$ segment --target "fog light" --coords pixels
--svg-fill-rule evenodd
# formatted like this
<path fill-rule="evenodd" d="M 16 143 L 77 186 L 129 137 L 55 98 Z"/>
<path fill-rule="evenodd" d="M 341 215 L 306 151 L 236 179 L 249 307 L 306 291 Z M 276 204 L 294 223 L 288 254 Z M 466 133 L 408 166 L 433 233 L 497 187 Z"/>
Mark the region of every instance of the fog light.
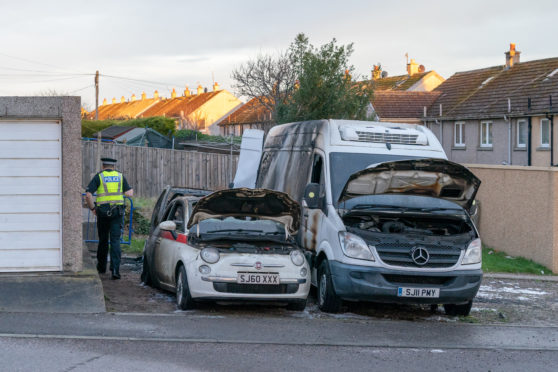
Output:
<path fill-rule="evenodd" d="M 307 273 L 307 269 L 306 268 L 302 268 L 300 271 L 300 275 L 303 277 L 306 277 Z"/>
<path fill-rule="evenodd" d="M 210 273 L 211 272 L 211 268 L 209 266 L 205 265 L 201 265 L 199 268 L 200 273 L 206 275 Z"/>

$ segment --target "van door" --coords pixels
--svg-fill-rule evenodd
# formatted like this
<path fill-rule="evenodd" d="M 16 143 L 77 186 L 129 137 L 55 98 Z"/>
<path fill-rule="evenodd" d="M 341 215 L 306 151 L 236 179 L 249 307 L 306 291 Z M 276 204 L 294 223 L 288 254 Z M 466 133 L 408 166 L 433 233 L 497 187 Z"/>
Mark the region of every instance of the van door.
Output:
<path fill-rule="evenodd" d="M 319 228 L 321 225 L 325 212 L 327 211 L 325 197 L 325 179 L 324 158 L 322 154 L 315 152 L 313 156 L 311 168 L 307 183 L 315 183 L 320 185 L 320 197 L 323 201 L 323 202 L 319 209 L 308 209 L 303 202 L 303 218 L 301 230 L 303 239 L 301 243 L 305 249 L 313 251 L 317 250 L 319 232 Z"/>

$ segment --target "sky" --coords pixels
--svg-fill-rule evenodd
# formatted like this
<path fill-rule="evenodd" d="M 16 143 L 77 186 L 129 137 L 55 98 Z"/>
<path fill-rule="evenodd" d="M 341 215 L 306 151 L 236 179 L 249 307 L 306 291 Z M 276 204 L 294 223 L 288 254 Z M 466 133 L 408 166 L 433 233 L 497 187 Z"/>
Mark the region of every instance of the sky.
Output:
<path fill-rule="evenodd" d="M 100 100 L 141 95 L 142 90 L 151 98 L 156 88 L 162 96 L 168 96 L 174 87 L 180 95 L 187 84 L 192 91 L 199 85 L 212 89 L 213 81 L 234 93 L 231 73 L 234 68 L 261 53 L 277 53 L 286 49 L 299 32 L 305 33 L 313 45 L 320 46 L 335 37 L 340 44 L 353 43 L 354 51 L 351 60 L 357 75 L 369 77 L 373 65 L 379 63 L 390 76 L 405 74 L 406 53 L 429 70 L 434 70 L 446 78 L 456 72 L 505 64 L 504 53 L 513 41 L 521 53 L 521 61 L 558 57 L 558 4 L 557 0 L 507 1 L 478 0 L 460 1 L 396 1 L 355 0 L 333 1 L 261 1 L 236 0 L 176 1 L 55 1 L 0 0 L 0 41 L 0 96 L 41 95 L 52 92 L 81 96 L 85 107 L 94 108 L 94 72 L 100 71 Z"/>

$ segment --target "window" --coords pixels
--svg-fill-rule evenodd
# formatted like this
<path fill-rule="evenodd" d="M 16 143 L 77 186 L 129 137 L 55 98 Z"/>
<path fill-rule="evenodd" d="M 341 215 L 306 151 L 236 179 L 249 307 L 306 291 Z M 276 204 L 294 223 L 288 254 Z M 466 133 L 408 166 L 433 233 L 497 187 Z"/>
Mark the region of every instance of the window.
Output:
<path fill-rule="evenodd" d="M 492 133 L 492 122 L 481 122 L 480 133 L 480 146 L 483 147 L 492 147 L 493 140 Z"/>
<path fill-rule="evenodd" d="M 520 148 L 524 148 L 526 147 L 527 139 L 527 122 L 524 120 L 518 120 L 517 123 L 517 147 Z"/>
<path fill-rule="evenodd" d="M 465 123 L 463 122 L 456 122 L 454 128 L 454 146 L 458 147 L 462 147 L 465 146 Z"/>
<path fill-rule="evenodd" d="M 540 123 L 541 140 L 540 145 L 542 147 L 550 147 L 550 121 L 547 119 L 542 119 Z"/>
<path fill-rule="evenodd" d="M 169 209 L 166 216 L 165 220 L 175 222 L 176 226 L 176 231 L 179 233 L 184 233 L 184 206 L 179 202 L 175 202 Z"/>

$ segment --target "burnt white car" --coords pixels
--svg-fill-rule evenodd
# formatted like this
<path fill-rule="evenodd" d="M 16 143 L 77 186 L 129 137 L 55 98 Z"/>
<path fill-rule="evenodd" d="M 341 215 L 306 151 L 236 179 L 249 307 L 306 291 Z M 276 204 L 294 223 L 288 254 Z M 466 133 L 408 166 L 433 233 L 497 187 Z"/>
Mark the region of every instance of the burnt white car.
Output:
<path fill-rule="evenodd" d="M 287 303 L 287 307 L 292 310 L 304 310 L 310 287 L 310 270 L 304 254 L 293 239 L 299 227 L 301 213 L 299 205 L 286 194 L 270 190 L 240 188 L 219 191 L 202 198 L 179 196 L 170 202 L 146 243 L 144 250 L 144 264 L 142 278 L 145 283 L 176 293 L 177 306 L 184 310 L 193 308 L 198 301 L 267 301 Z"/>

